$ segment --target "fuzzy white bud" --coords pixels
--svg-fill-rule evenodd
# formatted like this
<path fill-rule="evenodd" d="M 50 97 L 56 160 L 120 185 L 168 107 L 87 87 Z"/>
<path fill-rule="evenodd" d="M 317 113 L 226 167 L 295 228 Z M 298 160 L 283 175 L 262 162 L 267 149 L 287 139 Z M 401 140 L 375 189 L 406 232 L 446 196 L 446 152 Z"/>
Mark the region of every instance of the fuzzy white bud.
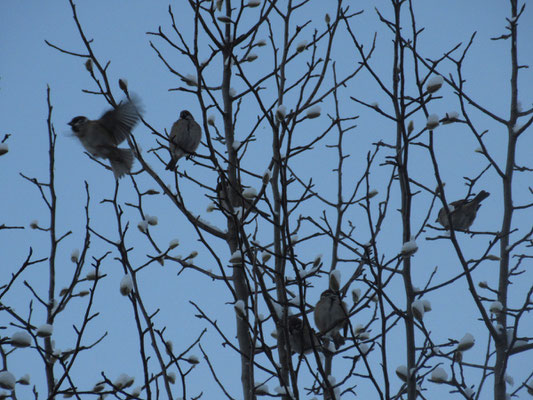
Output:
<path fill-rule="evenodd" d="M 431 376 L 431 380 L 435 383 L 444 383 L 448 381 L 448 375 L 446 371 L 442 368 L 440 367 L 436 367 L 432 372 Z"/>
<path fill-rule="evenodd" d="M 148 229 L 148 222 L 145 220 L 143 220 L 139 222 L 137 226 L 140 232 L 141 231 L 142 233 L 146 233 Z"/>
<path fill-rule="evenodd" d="M 438 115 L 434 114 L 432 114 L 428 116 L 426 124 L 426 128 L 430 130 L 435 129 L 439 124 L 439 119 Z"/>
<path fill-rule="evenodd" d="M 404 382 L 407 382 L 408 378 L 408 368 L 404 365 L 400 365 L 402 366 L 397 367 L 396 372 L 395 370 L 397 376 Z"/>
<path fill-rule="evenodd" d="M 242 319 L 245 317 L 246 313 L 245 308 L 245 304 L 243 300 L 238 300 L 234 305 L 235 312 L 236 312 L 238 316 Z"/>
<path fill-rule="evenodd" d="M 258 196 L 256 195 L 258 194 L 256 189 L 252 187 L 248 188 L 246 188 L 242 193 L 243 197 L 247 199 L 253 199 Z"/>
<path fill-rule="evenodd" d="M 369 191 L 367 197 L 369 199 L 370 199 L 374 197 L 378 194 L 378 191 L 376 189 L 372 189 L 374 190 Z"/>
<path fill-rule="evenodd" d="M 147 215 L 146 218 L 147 223 L 152 226 L 154 226 L 158 224 L 158 217 L 156 216 L 151 216 Z"/>
<path fill-rule="evenodd" d="M 36 335 L 40 337 L 49 337 L 52 335 L 53 331 L 53 326 L 50 324 L 44 324 L 40 326 L 39 326 L 36 332 Z"/>
<path fill-rule="evenodd" d="M 5 371 L 0 371 L 0 387 L 7 390 L 14 390 L 15 388 L 16 380 L 14 376 L 10 371 L 4 370 Z"/>
<path fill-rule="evenodd" d="M 242 262 L 243 258 L 242 252 L 238 249 L 233 253 L 231 255 L 229 261 L 232 264 L 239 264 Z"/>
<path fill-rule="evenodd" d="M 317 105 L 313 106 L 308 109 L 306 114 L 307 116 L 307 118 L 312 119 L 319 117 L 321 114 L 321 107 Z"/>
<path fill-rule="evenodd" d="M 411 237 L 411 241 L 410 239 L 409 241 L 404 243 L 401 250 L 401 254 L 407 257 L 408 256 L 412 256 L 418 250 L 418 246 L 414 237 Z"/>
<path fill-rule="evenodd" d="M 502 303 L 498 301 L 495 301 L 491 303 L 490 308 L 489 308 L 491 313 L 495 314 L 499 314 L 503 311 L 503 307 Z"/>
<path fill-rule="evenodd" d="M 301 53 L 302 52 L 305 50 L 308 44 L 308 42 L 304 40 L 304 41 L 299 42 L 296 46 L 296 48 L 297 52 Z"/>
<path fill-rule="evenodd" d="M 427 87 L 426 88 L 428 93 L 433 93 L 439 90 L 442 86 L 444 81 L 443 77 L 439 75 L 435 75 L 430 78 L 427 83 Z"/>
<path fill-rule="evenodd" d="M 456 351 L 461 352 L 468 350 L 474 346 L 475 340 L 473 336 L 469 333 L 466 333 L 462 339 L 459 342 L 456 348 Z"/>
<path fill-rule="evenodd" d="M 30 383 L 30 376 L 29 374 L 25 374 L 16 382 L 19 383 L 22 385 L 29 385 Z"/>
<path fill-rule="evenodd" d="M 132 278 L 130 274 L 125 274 L 122 279 L 120 283 L 120 293 L 124 296 L 126 296 L 130 294 L 133 289 L 133 282 Z"/>
<path fill-rule="evenodd" d="M 28 332 L 24 331 L 16 331 L 11 337 L 11 344 L 15 347 L 23 348 L 24 347 L 29 347 L 31 344 L 31 337 Z"/>
<path fill-rule="evenodd" d="M 330 273 L 329 282 L 329 288 L 334 291 L 338 291 L 340 289 L 341 279 L 341 274 L 340 270 L 336 269 Z"/>
<path fill-rule="evenodd" d="M 282 105 L 279 105 L 276 111 L 276 118 L 279 120 L 283 120 L 286 116 L 287 110 L 286 106 Z"/>
<path fill-rule="evenodd" d="M 79 257 L 80 253 L 79 249 L 74 249 L 71 253 L 71 260 L 73 263 L 77 263 L 79 261 Z"/>

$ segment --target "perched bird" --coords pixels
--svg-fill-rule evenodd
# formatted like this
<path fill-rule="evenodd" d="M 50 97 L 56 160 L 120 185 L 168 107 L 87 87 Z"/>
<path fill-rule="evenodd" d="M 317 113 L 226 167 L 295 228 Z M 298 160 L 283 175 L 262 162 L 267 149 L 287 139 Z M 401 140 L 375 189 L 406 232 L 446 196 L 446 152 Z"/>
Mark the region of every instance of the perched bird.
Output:
<path fill-rule="evenodd" d="M 180 113 L 180 117 L 172 126 L 170 134 L 169 143 L 171 158 L 170 162 L 166 166 L 166 170 L 174 170 L 179 159 L 185 156 L 189 157 L 193 155 L 200 144 L 201 138 L 201 127 L 194 119 L 188 110 L 184 110 Z"/>
<path fill-rule="evenodd" d="M 133 153 L 131 149 L 118 148 L 118 145 L 124 141 L 138 121 L 140 117 L 136 100 L 125 100 L 115 108 L 104 113 L 100 119 L 96 120 L 90 120 L 84 116 L 78 116 L 72 119 L 69 123 L 74 134 L 80 141 L 86 150 L 94 157 L 108 159 L 116 179 L 120 178 L 125 174 L 130 172 L 133 162 Z"/>
<path fill-rule="evenodd" d="M 455 201 L 448 205 L 449 210 L 453 226 L 454 229 L 464 231 L 468 230 L 474 221 L 476 217 L 477 212 L 481 205 L 481 202 L 491 194 L 483 190 L 471 200 L 462 199 L 462 200 Z M 446 211 L 443 206 L 439 212 L 436 221 L 440 223 L 445 229 L 449 229 L 450 225 Z"/>
<path fill-rule="evenodd" d="M 218 206 L 223 213 L 227 215 L 233 213 L 233 207 L 230 206 L 227 196 L 229 194 L 230 186 L 225 184 L 225 191 L 223 185 L 223 180 L 219 177 L 217 180 L 217 185 L 215 190 L 217 195 L 216 200 L 218 202 Z"/>
<path fill-rule="evenodd" d="M 315 307 L 314 316 L 315 324 L 322 335 L 331 336 L 337 350 L 345 341 L 340 332 L 343 328 L 345 335 L 348 327 L 348 315 L 346 306 L 341 299 L 339 293 L 329 289 L 323 292 Z"/>
<path fill-rule="evenodd" d="M 247 212 L 252 207 L 253 207 L 252 211 L 259 214 L 265 218 L 270 217 L 265 213 L 254 206 L 253 200 L 245 198 L 243 195 L 242 190 L 235 190 L 227 180 L 223 179 L 219 176 L 217 180 L 217 185 L 215 189 L 217 196 L 216 200 L 219 208 L 226 216 L 230 216 L 238 210 L 242 213 Z M 230 206 L 230 202 L 228 200 L 227 195 L 232 196 L 233 193 L 233 206 Z"/>
<path fill-rule="evenodd" d="M 289 341 L 292 351 L 301 354 L 306 354 L 311 352 L 315 346 L 318 350 L 319 346 L 319 343 L 314 331 L 308 324 L 304 325 L 304 321 L 292 314 L 288 319 Z"/>

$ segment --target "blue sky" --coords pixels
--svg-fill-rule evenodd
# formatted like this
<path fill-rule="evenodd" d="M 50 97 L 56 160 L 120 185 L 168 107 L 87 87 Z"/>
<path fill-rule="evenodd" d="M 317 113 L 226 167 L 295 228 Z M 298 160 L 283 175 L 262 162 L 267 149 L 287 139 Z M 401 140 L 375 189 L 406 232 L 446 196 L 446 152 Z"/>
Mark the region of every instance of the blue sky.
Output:
<path fill-rule="evenodd" d="M 84 229 L 85 179 L 91 190 L 91 217 L 95 230 L 116 238 L 112 209 L 101 201 L 112 196 L 115 185 L 113 175 L 89 159 L 76 139 L 70 135 L 67 124 L 76 114 L 96 118 L 109 108 L 102 97 L 82 93 L 82 89 L 96 89 L 80 58 L 64 55 L 46 45 L 45 40 L 72 52 L 84 52 L 68 2 L 4 1 L 0 6 L 0 15 L 8 16 L 0 26 L 0 140 L 9 132 L 9 152 L 0 158 L 0 210 L 0 224 L 26 226 L 24 230 L 0 231 L 0 252 L 3 256 L 2 283 L 17 269 L 31 246 L 39 257 L 47 256 L 48 234 L 28 229 L 31 220 L 47 225 L 48 216 L 37 191 L 18 174 L 47 180 L 46 87 L 50 85 L 55 129 L 58 134 L 56 159 L 59 231 L 73 230 L 60 249 L 58 267 L 58 287 L 67 282 L 71 270 L 70 251 L 82 247 Z M 201 113 L 195 97 L 168 89 L 183 85 L 158 59 L 148 42 L 152 41 L 182 73 L 194 73 L 191 64 L 156 37 L 145 34 L 160 27 L 171 34 L 167 2 L 118 1 L 97 1 L 79 3 L 77 13 L 88 37 L 94 40 L 93 48 L 101 62 L 112 61 L 108 70 L 116 99 L 122 98 L 117 79 L 127 78 L 130 91 L 141 96 L 146 120 L 160 132 L 170 128 L 182 109 L 189 109 L 199 121 Z M 426 58 L 437 58 L 459 42 L 467 43 L 474 30 L 478 35 L 464 64 L 467 90 L 490 110 L 506 118 L 509 113 L 509 42 L 489 40 L 504 33 L 509 8 L 505 1 L 416 1 L 417 23 L 426 28 L 419 45 Z M 224 286 L 189 270 L 176 277 L 177 267 L 166 264 L 163 269 L 152 265 L 142 276 L 142 291 L 151 310 L 161 309 L 157 322 L 165 326 L 176 347 L 186 347 L 205 326 L 196 319 L 188 299 L 196 302 L 215 318 L 233 339 L 234 325 L 232 299 Z M 87 334 L 89 342 L 108 330 L 110 334 L 95 352 L 87 352 L 76 369 L 89 388 L 104 369 L 111 379 L 124 371 L 141 381 L 140 369 L 129 367 L 139 361 L 129 302 L 117 292 L 123 270 L 112 254 L 104 265 L 105 278 L 98 290 L 95 308 L 102 316 Z M 361 73 L 342 93 L 341 112 L 359 116 L 356 129 L 346 138 L 347 167 L 355 176 L 345 175 L 347 187 L 362 174 L 366 154 L 377 140 L 394 141 L 394 125 L 348 99 L 354 95 L 391 112 L 391 108 L 366 71 Z M 449 199 L 463 198 L 466 193 L 463 177 L 479 173 L 487 163 L 475 150 L 479 146 L 464 125 L 451 124 L 435 130 L 437 153 Z M 460 339 L 468 330 L 478 338 L 477 359 L 483 354 L 486 338 L 464 281 L 429 297 L 434 308 L 425 321 L 439 340 Z M 159 244 L 178 237 L 181 243 L 176 252 L 185 256 L 194 250 L 199 251 L 198 263 L 216 269 L 213 259 L 204 251 L 193 228 L 165 198 L 146 199 L 146 213 L 157 216 L 160 224 L 150 230 Z M 389 2 L 378 1 L 368 4 L 350 2 L 351 10 L 366 10 L 352 25 L 359 39 L 367 46 L 377 30 L 379 44 L 371 63 L 390 85 L 391 35 L 379 22 L 373 5 L 391 17 Z M 455 275 L 460 267 L 449 243 L 424 240 L 436 232 L 429 230 L 418 241 L 420 249 L 414 259 L 414 284 L 422 287 L 435 266 L 439 265 L 438 282 Z M 331 138 L 295 163 L 295 171 L 313 180 L 327 197 L 334 198 L 333 171 L 336 161 L 333 150 L 324 147 L 335 140 Z M 203 342 L 235 398 L 241 398 L 237 357 L 228 349 L 220 350 L 220 338 L 210 329 Z M 491 197 L 484 203 L 475 226 L 480 230 L 497 230 L 501 222 L 501 184 L 490 170 L 475 188 L 491 191 Z M 396 184 L 386 229 L 382 234 L 384 256 L 391 257 L 401 249 L 400 222 L 398 189 Z M 475 123 L 480 130 L 488 129 L 487 146 L 501 166 L 505 159 L 506 130 L 476 112 Z M 260 175 L 269 162 L 268 131 L 261 127 L 243 162 Z M 60 348 L 72 347 L 72 325 L 81 321 L 82 298 L 58 320 L 54 336 Z M 332 53 L 341 76 L 356 67 L 359 59 L 347 36 L 341 33 Z M 223 218 L 204 211 L 211 200 L 193 185 L 184 182 L 185 201 L 198 214 L 222 228 Z M 38 384 L 42 384 L 37 357 L 29 349 L 18 351 L 9 360 L 17 377 L 29 371 Z M 131 254 L 141 265 L 151 250 L 136 227 L 140 217 L 133 209 L 125 207 L 131 226 L 129 241 L 135 248 Z M 169 184 L 174 179 L 148 150 L 156 144 L 148 129 L 138 126 L 133 133 L 148 161 Z M 520 64 L 533 64 L 531 11 L 527 8 L 520 26 Z M 414 149 L 411 156 L 411 175 L 433 188 L 435 183 L 425 150 Z M 209 375 L 204 362 L 191 375 L 191 394 L 203 391 L 208 398 L 219 394 L 213 385 L 204 387 Z M 235 137 L 242 140 L 258 116 L 255 102 L 245 102 Z M 192 37 L 191 14 L 187 2 L 172 3 L 178 25 L 187 40 Z M 444 98 L 431 104 L 430 111 L 441 115 L 459 108 L 451 89 L 444 87 L 439 93 Z M 20 283 L 5 302 L 26 316 L 30 292 Z M 326 243 L 299 244 L 296 252 L 308 261 L 323 252 L 327 266 L 331 251 Z M 521 72 L 519 96 L 525 109 L 531 107 L 532 71 L 524 68 Z M 302 21 L 310 19 L 320 28 L 329 5 L 318 1 L 298 17 Z M 46 289 L 46 270 L 42 264 L 23 275 L 43 296 Z M 372 185 L 380 192 L 375 202 L 383 200 L 389 169 L 374 167 L 371 177 Z M 268 47 L 256 50 L 260 60 L 246 66 L 248 74 L 259 75 L 272 59 Z M 516 175 L 516 199 L 518 205 L 530 202 L 528 175 Z M 461 240 L 468 258 L 476 258 L 487 241 L 462 235 Z M 323 118 L 302 124 L 297 140 L 305 141 L 328 122 Z M 526 132 L 517 153 L 520 164 L 528 166 L 533 139 Z M 206 182 L 216 183 L 211 173 L 195 168 L 194 162 L 184 161 L 179 167 Z M 497 262 L 477 270 L 475 279 L 497 283 Z M 350 217 L 358 227 L 356 240 L 364 242 L 369 239 L 362 215 L 358 209 Z M 422 212 L 413 218 L 417 230 L 427 210 L 428 196 L 421 196 L 413 202 Z M 130 201 L 135 196 L 128 177 L 120 182 L 120 201 Z M 531 286 L 532 276 L 528 270 L 511 289 L 521 294 Z M 526 231 L 531 225 L 531 211 L 518 211 L 516 225 Z M 525 358 L 520 356 L 509 365 L 518 383 L 530 372 L 517 368 Z M 90 255 L 101 256 L 108 247 L 93 235 Z M 327 283 L 327 278 L 317 279 L 309 301 L 314 303 Z M 391 285 L 392 297 L 404 304 L 401 280 Z M 212 244 L 221 257 L 230 258 L 226 244 L 213 238 Z M 215 65 L 206 76 L 212 83 L 220 82 L 221 74 Z M 138 178 L 143 191 L 156 186 L 146 175 Z M 425 125 L 425 118 L 417 113 L 413 118 L 417 130 Z M 520 334 L 531 336 L 533 324 L 529 318 Z M 318 216 L 322 206 L 314 204 L 303 212 Z M 403 328 L 399 327 L 399 341 L 392 346 L 403 347 Z M 322 105 L 323 114 L 334 112 L 330 102 Z M 443 64 L 442 74 L 455 72 L 450 64 Z M 35 324 L 45 314 L 36 305 Z M 402 363 L 403 351 L 393 355 L 398 365 Z M 274 88 L 268 86 L 264 96 L 273 96 Z M 202 144 L 198 154 L 207 155 L 207 148 Z M 313 32 L 310 27 L 303 32 L 308 39 Z M 290 78 L 301 72 L 296 69 L 289 71 Z M 236 91 L 244 88 L 234 79 Z M 208 54 L 207 42 L 201 52 Z M 259 12 L 250 10 L 250 19 Z M 523 297 L 515 297 L 517 307 Z M 261 239 L 270 238 L 266 230 Z"/>

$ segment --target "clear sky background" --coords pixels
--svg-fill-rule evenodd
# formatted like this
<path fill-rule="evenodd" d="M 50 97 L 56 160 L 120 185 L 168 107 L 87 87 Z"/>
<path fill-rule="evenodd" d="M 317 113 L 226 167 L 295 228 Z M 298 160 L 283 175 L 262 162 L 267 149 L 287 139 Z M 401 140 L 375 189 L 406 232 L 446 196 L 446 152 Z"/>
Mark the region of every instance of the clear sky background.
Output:
<path fill-rule="evenodd" d="M 32 219 L 47 227 L 48 215 L 37 190 L 19 174 L 48 180 L 48 155 L 46 87 L 51 87 L 54 126 L 57 132 L 56 163 L 59 233 L 73 230 L 59 250 L 58 289 L 68 282 L 71 250 L 83 247 L 85 193 L 84 180 L 91 189 L 91 217 L 95 231 L 116 238 L 116 228 L 111 207 L 100 202 L 114 194 L 114 176 L 88 158 L 66 124 L 76 115 L 98 118 L 109 106 L 102 97 L 82 93 L 82 89 L 96 90 L 82 60 L 59 52 L 46 45 L 45 40 L 72 52 L 85 53 L 67 1 L 2 1 L 0 7 L 0 140 L 9 133 L 9 152 L 0 158 L 0 224 L 23 226 L 27 229 L 0 231 L 0 284 L 4 284 L 19 267 L 32 247 L 36 258 L 47 257 L 49 238 L 46 233 L 28 228 Z M 95 1 L 78 3 L 78 16 L 88 38 L 93 39 L 93 49 L 101 62 L 111 61 L 108 71 L 117 100 L 123 97 L 118 87 L 118 78 L 126 78 L 130 89 L 142 99 L 145 119 L 160 132 L 169 129 L 184 108 L 200 119 L 200 109 L 193 95 L 167 90 L 184 84 L 167 70 L 150 47 L 151 40 L 182 73 L 195 73 L 188 60 L 145 32 L 171 31 L 168 3 L 159 1 Z M 415 1 L 418 25 L 425 28 L 419 48 L 425 56 L 435 60 L 458 43 L 467 43 L 474 31 L 478 33 L 464 66 L 467 91 L 491 111 L 505 118 L 509 116 L 510 80 L 509 42 L 489 40 L 504 33 L 511 7 L 504 0 L 445 1 Z M 231 339 L 235 333 L 232 299 L 225 286 L 189 270 L 177 277 L 177 266 L 167 263 L 163 269 L 153 265 L 142 275 L 141 290 L 152 312 L 161 309 L 156 321 L 178 349 L 185 348 L 207 325 L 195 318 L 191 299 L 217 320 Z M 117 290 L 123 272 L 114 252 L 102 266 L 107 276 L 99 286 L 95 308 L 101 315 L 88 332 L 88 343 L 107 330 L 109 334 L 96 350 L 84 353 L 74 372 L 82 375 L 88 389 L 100 378 L 100 370 L 112 379 L 124 372 L 136 377 L 136 385 L 142 380 L 130 304 Z M 351 185 L 364 171 L 366 153 L 372 149 L 371 144 L 380 140 L 392 143 L 396 132 L 388 121 L 349 99 L 353 95 L 393 112 L 367 72 L 363 72 L 342 91 L 341 110 L 346 114 L 359 116 L 357 127 L 347 139 L 346 150 L 351 156 L 346 165 L 353 174 L 344 178 Z M 476 337 L 476 348 L 466 355 L 479 362 L 486 348 L 486 336 L 465 282 L 461 281 L 428 297 L 434 309 L 424 320 L 437 340 L 460 339 L 468 331 Z M 437 153 L 449 200 L 459 199 L 466 195 L 463 177 L 479 174 L 488 163 L 475 150 L 479 145 L 464 125 L 452 124 L 436 129 Z M 196 264 L 216 270 L 216 265 L 201 246 L 194 230 L 165 197 L 154 196 L 145 203 L 146 212 L 159 218 L 159 224 L 150 231 L 163 248 L 176 237 L 181 243 L 175 254 L 187 255 L 194 250 L 200 252 Z M 371 2 L 350 2 L 351 9 L 366 11 L 354 20 L 353 28 L 368 49 L 375 31 L 378 35 L 376 54 L 370 62 L 390 85 L 391 35 L 380 23 L 374 7 L 391 17 L 390 2 L 382 0 Z M 422 287 L 435 267 L 439 267 L 436 281 L 444 281 L 461 271 L 450 243 L 424 240 L 437 234 L 429 228 L 417 241 L 421 250 L 414 256 L 414 284 Z M 312 178 L 325 196 L 334 200 L 334 152 L 323 143 L 309 155 L 301 157 L 295 167 L 303 177 Z M 211 328 L 202 340 L 225 384 L 236 398 L 241 398 L 239 359 L 230 349 L 220 347 L 221 340 Z M 501 184 L 490 170 L 475 188 L 491 192 L 476 219 L 475 229 L 497 231 L 501 225 Z M 27 316 L 31 294 L 21 282 L 26 279 L 44 298 L 47 286 L 45 263 L 29 269 L 4 302 Z M 44 392 L 42 369 L 35 352 L 26 348 L 9 357 L 9 368 L 17 377 L 30 372 L 40 391 Z M 84 299 L 80 299 L 58 319 L 54 335 L 58 348 L 73 347 L 72 325 L 80 322 Z M 488 149 L 501 166 L 505 159 L 506 129 L 475 113 L 477 128 L 490 130 L 485 137 Z M 245 158 L 248 167 L 261 175 L 270 161 L 268 129 L 260 129 Z M 341 34 L 332 52 L 341 76 L 356 68 L 360 59 L 346 34 Z M 184 184 L 185 201 L 193 211 L 219 227 L 225 227 L 222 217 L 205 212 L 211 200 L 193 185 Z M 125 206 L 131 229 L 128 239 L 134 249 L 131 256 L 141 265 L 153 251 L 136 227 L 140 219 L 139 213 Z M 533 65 L 533 15 L 527 7 L 520 24 L 519 63 Z M 164 180 L 172 183 L 173 177 L 148 149 L 155 146 L 155 139 L 145 127 L 139 127 L 133 132 L 147 159 Z M 204 362 L 191 375 L 189 394 L 204 392 L 204 398 L 220 397 Z M 393 257 L 401 248 L 400 214 L 392 211 L 381 240 L 387 243 L 384 257 Z M 426 151 L 420 150 L 412 152 L 411 176 L 433 188 L 435 182 Z M 325 13 L 332 12 L 328 2 L 316 1 L 297 18 L 314 21 L 303 33 L 310 39 L 313 26 L 322 27 Z M 192 15 L 186 1 L 172 2 L 176 22 L 186 39 L 192 38 Z M 513 306 L 518 307 L 533 280 L 530 264 L 524 262 L 525 273 L 511 286 Z M 439 115 L 460 109 L 451 89 L 444 87 L 439 93 L 444 98 L 431 104 L 430 111 Z M 519 96 L 525 110 L 532 106 L 533 70 L 522 69 Z M 244 138 L 256 119 L 258 110 L 245 101 L 235 138 Z M 517 386 L 530 372 L 531 356 L 514 356 L 509 367 Z M 329 263 L 331 251 L 327 244 L 303 243 L 296 250 L 308 260 L 323 252 L 326 267 Z M 383 200 L 390 168 L 375 166 L 370 180 L 379 193 L 375 202 Z M 460 236 L 467 258 L 479 257 L 487 238 Z M 307 122 L 298 141 L 328 125 L 324 114 L 334 112 L 331 103 L 323 103 L 323 118 Z M 254 76 L 268 69 L 271 52 L 265 47 L 257 49 L 259 60 L 246 66 L 248 73 Z M 516 175 L 516 204 L 531 203 L 530 178 Z M 527 131 L 518 150 L 517 162 L 530 168 L 533 140 Z M 214 187 L 217 181 L 211 173 L 197 170 L 193 161 L 180 162 L 180 168 Z M 476 270 L 476 281 L 486 280 L 494 287 L 497 281 L 497 261 Z M 391 371 L 405 362 L 403 327 L 397 327 L 398 335 Z M 425 194 L 414 201 L 416 230 L 423 219 L 429 203 Z M 356 240 L 364 243 L 369 239 L 363 213 L 349 217 L 358 227 Z M 123 203 L 135 198 L 130 178 L 121 180 L 119 197 Z M 516 213 L 516 226 L 526 231 L 531 228 L 533 213 L 527 210 Z M 309 301 L 314 303 L 327 285 L 327 276 L 317 279 Z M 90 256 L 102 256 L 108 248 L 104 243 L 93 235 Z M 533 336 L 533 321 L 527 316 L 520 328 L 520 336 Z M 390 286 L 399 304 L 405 304 L 401 280 Z M 220 258 L 229 258 L 229 250 L 223 241 L 212 241 Z M 220 84 L 221 73 L 216 65 L 208 70 L 207 80 Z M 143 191 L 157 186 L 147 174 L 138 180 Z M 41 306 L 34 302 L 34 323 L 38 325 L 45 315 Z M 396 185 L 390 207 L 394 210 L 400 207 L 399 189 Z M 316 204 L 301 212 L 319 217 L 322 206 Z M 425 125 L 425 118 L 417 113 L 413 118 L 417 130 Z M 449 62 L 439 71 L 445 74 L 456 72 Z M 4 313 L 0 315 L 0 326 L 9 325 Z M 273 97 L 274 88 L 267 87 L 264 95 Z M 9 336 L 16 328 L 10 327 L 0 334 Z M 201 144 L 198 154 L 207 155 L 207 148 Z M 357 393 L 365 398 L 363 382 Z M 236 91 L 244 89 L 234 77 Z M 251 20 L 258 11 L 248 10 Z M 30 396 L 21 389 L 19 398 Z M 394 377 L 393 388 L 402 383 Z M 271 240 L 266 229 L 263 240 Z M 218 126 L 223 118 L 215 114 Z M 434 209 L 430 222 L 437 216 Z"/>

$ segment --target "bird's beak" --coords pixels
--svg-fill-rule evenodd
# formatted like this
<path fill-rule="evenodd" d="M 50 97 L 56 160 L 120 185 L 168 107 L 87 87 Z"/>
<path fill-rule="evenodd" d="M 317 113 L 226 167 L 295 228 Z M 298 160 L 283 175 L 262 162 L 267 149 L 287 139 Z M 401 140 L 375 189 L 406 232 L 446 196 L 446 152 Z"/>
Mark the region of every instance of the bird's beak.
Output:
<path fill-rule="evenodd" d="M 73 122 L 72 121 L 68 123 L 69 126 L 73 126 Z"/>

